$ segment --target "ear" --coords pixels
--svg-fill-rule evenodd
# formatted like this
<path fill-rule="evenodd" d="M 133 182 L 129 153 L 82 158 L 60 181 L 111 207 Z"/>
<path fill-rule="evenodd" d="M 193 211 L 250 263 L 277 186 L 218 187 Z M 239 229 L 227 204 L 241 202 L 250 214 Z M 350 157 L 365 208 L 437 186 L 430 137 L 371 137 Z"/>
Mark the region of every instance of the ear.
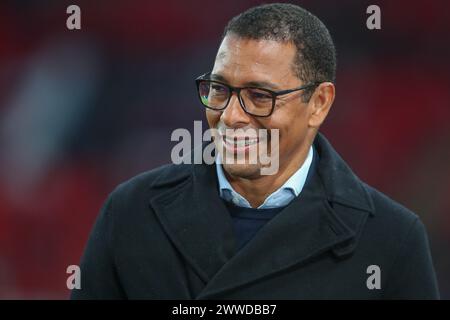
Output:
<path fill-rule="evenodd" d="M 329 82 L 322 82 L 316 89 L 310 99 L 308 103 L 308 110 L 310 110 L 310 115 L 308 123 L 308 126 L 318 128 L 322 124 L 326 117 L 333 103 L 335 96 L 335 87 L 333 83 Z"/>

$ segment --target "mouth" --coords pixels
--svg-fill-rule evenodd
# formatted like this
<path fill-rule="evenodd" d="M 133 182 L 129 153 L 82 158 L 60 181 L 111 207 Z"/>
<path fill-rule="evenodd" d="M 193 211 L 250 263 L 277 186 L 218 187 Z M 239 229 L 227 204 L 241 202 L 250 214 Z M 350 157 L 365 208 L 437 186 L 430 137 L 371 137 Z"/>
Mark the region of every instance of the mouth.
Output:
<path fill-rule="evenodd" d="M 247 137 L 229 136 L 223 135 L 222 134 L 221 139 L 225 148 L 227 152 L 236 153 L 248 152 L 251 148 L 257 146 L 260 141 L 259 137 Z"/>

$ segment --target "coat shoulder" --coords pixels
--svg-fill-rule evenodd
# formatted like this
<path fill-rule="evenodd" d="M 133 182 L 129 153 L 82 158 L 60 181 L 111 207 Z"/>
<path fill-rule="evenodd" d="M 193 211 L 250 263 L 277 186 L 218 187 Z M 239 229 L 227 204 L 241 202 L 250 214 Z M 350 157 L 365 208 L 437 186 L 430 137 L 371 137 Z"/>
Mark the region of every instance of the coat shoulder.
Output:
<path fill-rule="evenodd" d="M 376 219 L 383 224 L 389 224 L 393 226 L 408 228 L 416 222 L 416 220 L 419 220 L 419 216 L 415 213 L 406 207 L 375 188 L 370 186 L 363 182 L 363 185 L 371 199 L 373 204 L 375 219 Z"/>
<path fill-rule="evenodd" d="M 178 165 L 172 164 L 167 164 L 151 170 L 143 172 L 119 184 L 112 193 L 113 198 L 128 199 L 135 198 L 141 194 L 145 194 L 148 195 L 151 190 L 156 190 L 164 186 L 172 186 L 182 182 L 190 177 L 192 170 L 191 165 L 182 164 Z"/>
<path fill-rule="evenodd" d="M 381 192 L 365 184 L 366 189 L 371 196 L 375 210 L 374 216 L 366 231 L 366 240 L 370 238 L 370 244 L 364 247 L 369 248 L 373 259 L 378 261 L 383 270 L 383 299 L 439 299 L 439 292 L 431 255 L 426 228 L 418 215 Z"/>

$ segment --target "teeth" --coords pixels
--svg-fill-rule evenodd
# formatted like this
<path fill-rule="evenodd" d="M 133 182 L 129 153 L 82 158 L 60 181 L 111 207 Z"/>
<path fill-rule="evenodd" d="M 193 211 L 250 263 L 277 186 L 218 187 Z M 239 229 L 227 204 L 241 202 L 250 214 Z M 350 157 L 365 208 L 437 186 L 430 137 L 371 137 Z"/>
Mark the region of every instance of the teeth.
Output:
<path fill-rule="evenodd" d="M 258 142 L 258 139 L 251 139 L 247 141 L 246 139 L 245 143 L 246 145 L 250 145 L 254 144 Z"/>
<path fill-rule="evenodd" d="M 258 139 L 257 138 L 249 139 L 240 139 L 235 141 L 234 139 L 230 138 L 225 138 L 226 143 L 234 145 L 238 147 L 244 147 L 250 145 L 256 144 L 258 141 Z"/>

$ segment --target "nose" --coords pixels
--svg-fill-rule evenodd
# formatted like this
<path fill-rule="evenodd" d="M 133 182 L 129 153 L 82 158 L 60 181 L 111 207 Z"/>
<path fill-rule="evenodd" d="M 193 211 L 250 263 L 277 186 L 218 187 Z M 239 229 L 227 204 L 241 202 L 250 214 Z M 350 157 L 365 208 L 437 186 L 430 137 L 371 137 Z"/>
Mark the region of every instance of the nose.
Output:
<path fill-rule="evenodd" d="M 245 112 L 241 106 L 239 99 L 236 93 L 237 92 L 233 92 L 228 105 L 223 112 L 221 116 L 221 119 L 226 126 L 230 128 L 238 128 L 250 124 L 250 115 Z"/>

